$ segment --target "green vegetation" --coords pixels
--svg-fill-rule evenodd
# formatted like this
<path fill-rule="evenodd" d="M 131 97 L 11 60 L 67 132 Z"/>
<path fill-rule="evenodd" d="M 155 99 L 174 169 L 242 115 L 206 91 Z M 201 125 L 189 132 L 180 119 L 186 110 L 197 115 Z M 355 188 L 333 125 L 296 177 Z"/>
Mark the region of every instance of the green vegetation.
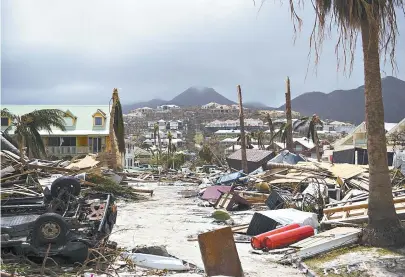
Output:
<path fill-rule="evenodd" d="M 132 200 L 142 200 L 143 198 L 142 196 L 134 192 L 131 187 L 118 184 L 106 177 L 98 175 L 99 174 L 89 173 L 91 174 L 86 174 L 86 181 L 96 184 L 96 186 L 91 187 L 91 191 L 101 192 L 106 193 L 110 193 L 114 195 L 116 197 L 120 197 Z"/>
<path fill-rule="evenodd" d="M 10 112 L 6 109 L 1 109 L 1 117 L 8 117 L 11 123 L 8 128 L 3 132 L 7 134 L 10 129 L 14 127 L 14 133 L 13 138 L 15 138 L 19 147 L 21 161 L 24 162 L 24 157 L 23 148 L 27 146 L 27 156 L 40 157 L 46 156 L 45 146 L 40 134 L 39 133 L 40 130 L 45 130 L 52 134 L 52 127 L 56 127 L 65 132 L 65 123 L 64 118 L 66 114 L 62 111 L 57 109 L 44 109 L 38 110 L 19 116 Z"/>
<path fill-rule="evenodd" d="M 197 144 L 202 144 L 204 139 L 204 137 L 202 133 L 201 132 L 197 132 L 194 137 L 194 142 Z"/>

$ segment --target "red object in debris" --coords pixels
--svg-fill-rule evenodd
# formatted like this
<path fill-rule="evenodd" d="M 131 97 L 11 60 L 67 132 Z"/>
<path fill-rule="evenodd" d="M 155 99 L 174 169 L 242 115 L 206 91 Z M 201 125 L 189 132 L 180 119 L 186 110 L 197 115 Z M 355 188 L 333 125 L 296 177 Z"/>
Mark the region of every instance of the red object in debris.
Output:
<path fill-rule="evenodd" d="M 298 228 L 286 231 L 276 234 L 265 237 L 263 241 L 264 248 L 268 250 L 272 249 L 281 248 L 289 245 L 314 235 L 314 229 L 310 226 L 303 226 Z"/>
<path fill-rule="evenodd" d="M 295 223 L 272 230 L 271 231 L 260 234 L 251 238 L 251 245 L 253 249 L 257 249 L 257 250 L 265 248 L 264 241 L 265 238 L 272 235 L 282 233 L 282 232 L 298 228 L 300 227 L 300 225 Z"/>

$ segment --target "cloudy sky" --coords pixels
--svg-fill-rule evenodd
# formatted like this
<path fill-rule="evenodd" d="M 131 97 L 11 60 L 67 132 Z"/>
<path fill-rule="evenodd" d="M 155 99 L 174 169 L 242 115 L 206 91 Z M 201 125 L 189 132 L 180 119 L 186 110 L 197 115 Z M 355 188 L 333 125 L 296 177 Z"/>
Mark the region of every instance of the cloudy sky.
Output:
<path fill-rule="evenodd" d="M 358 47 L 353 73 L 349 77 L 337 70 L 333 38 L 325 43 L 317 75 L 313 71 L 312 63 L 306 78 L 308 62 L 309 40 L 313 16 L 309 4 L 303 12 L 304 27 L 297 41 L 293 44 L 293 29 L 287 3 L 280 1 L 267 0 L 261 9 L 250 0 L 72 0 L 68 1 L 42 0 L 2 0 L 1 15 L 2 37 L 1 48 L 1 103 L 62 104 L 107 104 L 114 86 L 119 88 L 122 102 L 129 103 L 155 98 L 170 99 L 191 86 L 211 86 L 228 98 L 236 101 L 236 85 L 241 84 L 245 101 L 260 101 L 271 106 L 279 106 L 283 101 L 286 75 L 291 77 L 293 97 L 307 91 L 320 91 L 329 92 L 336 89 L 351 89 L 363 84 L 362 53 Z M 405 51 L 397 51 L 398 72 L 396 76 L 405 80 Z M 404 49 L 405 43 L 403 35 L 399 40 L 398 49 Z M 383 74 L 392 75 L 391 66 L 385 66 Z M 398 25 L 404 26 L 405 21 L 402 15 Z"/>

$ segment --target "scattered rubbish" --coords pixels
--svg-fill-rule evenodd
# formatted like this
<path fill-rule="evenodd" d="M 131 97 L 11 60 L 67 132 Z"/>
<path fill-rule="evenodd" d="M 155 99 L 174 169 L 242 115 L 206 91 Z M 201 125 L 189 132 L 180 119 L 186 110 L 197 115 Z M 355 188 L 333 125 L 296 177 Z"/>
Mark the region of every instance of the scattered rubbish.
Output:
<path fill-rule="evenodd" d="M 286 225 L 296 223 L 302 226 L 307 225 L 312 226 L 315 230 L 319 225 L 316 214 L 307 212 L 300 211 L 295 209 L 280 209 L 278 210 L 273 210 L 257 212 L 254 215 L 248 229 L 247 234 L 254 236 L 276 229 L 276 225 Z"/>
<path fill-rule="evenodd" d="M 183 261 L 175 258 L 148 254 L 138 253 L 132 253 L 124 252 L 120 255 L 125 259 L 129 259 L 137 266 L 145 268 L 163 270 L 182 271 L 186 271 L 190 269 L 190 267 L 183 264 Z"/>
<path fill-rule="evenodd" d="M 237 194 L 233 192 L 228 192 L 230 193 L 224 193 L 219 197 L 214 205 L 215 208 L 224 208 L 229 211 L 231 211 L 237 209 L 241 209 L 246 208 L 250 206 L 250 203 L 245 199 Z"/>
<path fill-rule="evenodd" d="M 288 246 L 293 243 L 309 237 L 313 235 L 314 235 L 314 228 L 310 226 L 303 226 L 289 230 L 285 230 L 279 233 L 269 235 L 264 238 L 263 243 L 265 249 L 268 250 L 285 247 Z"/>
<path fill-rule="evenodd" d="M 215 224 L 233 226 L 200 234 L 201 230 L 188 236 L 188 241 L 198 241 L 206 276 L 244 276 L 235 243 L 250 243 L 254 253 L 285 263 L 292 263 L 358 242 L 361 231 L 360 225 L 368 220 L 369 177 L 368 166 L 362 165 L 316 162 L 285 150 L 275 155 L 273 151 L 247 149 L 248 173 L 241 172 L 241 150 L 231 154 L 227 159 L 229 168 L 207 165 L 193 169 L 192 162 L 179 170 L 163 168 L 157 165 L 145 164 L 121 171 L 114 171 L 107 167 L 99 155 L 90 154 L 66 160 L 21 159 L 19 151 L 2 136 L 1 166 L 1 250 L 42 259 L 60 257 L 69 264 L 83 263 L 94 249 L 110 247 L 109 237 L 116 224 L 117 212 L 116 199 L 128 200 L 149 199 L 160 186 L 178 186 L 176 199 L 199 207 L 195 214 L 207 216 L 210 212 Z M 163 246 L 143 245 L 122 253 L 121 257 L 142 268 L 158 270 L 191 271 L 190 264 L 171 256 Z M 404 156 L 402 151 L 394 154 L 393 168 L 390 172 L 396 211 L 400 220 L 405 220 L 405 191 Z M 325 275 L 338 272 L 353 272 L 361 270 L 360 264 L 352 264 L 344 267 L 324 266 Z M 94 269 L 86 269 L 85 276 L 99 277 Z M 157 194 L 152 200 L 161 199 Z M 173 199 L 173 194 L 164 195 Z M 134 221 L 137 215 L 134 211 Z"/>
<path fill-rule="evenodd" d="M 265 248 L 265 246 L 264 241 L 266 237 L 276 234 L 281 233 L 285 231 L 295 229 L 300 227 L 300 225 L 295 223 L 296 224 L 292 224 L 281 227 L 265 233 L 255 236 L 251 238 L 251 244 L 253 249 L 259 250 Z"/>
<path fill-rule="evenodd" d="M 220 198 L 222 194 L 221 192 L 226 193 L 226 192 L 230 192 L 232 188 L 231 186 L 211 186 L 206 188 L 201 198 L 201 199 L 206 200 L 210 200 L 215 201 L 219 198 Z"/>
<path fill-rule="evenodd" d="M 270 210 L 281 209 L 287 208 L 292 202 L 293 194 L 286 190 L 279 190 L 275 189 L 271 191 L 271 192 L 265 203 L 267 203 L 266 204 Z"/>
<path fill-rule="evenodd" d="M 276 156 L 269 161 L 271 163 L 283 163 L 292 164 L 290 165 L 296 164 L 301 161 L 305 161 L 305 159 L 300 156 L 290 152 L 287 150 L 283 150 Z"/>
<path fill-rule="evenodd" d="M 143 246 L 139 246 L 133 249 L 132 248 L 132 253 L 139 253 L 155 255 L 159 256 L 170 257 L 169 253 L 168 253 L 166 248 L 163 246 L 151 246 L 141 245 Z"/>
<path fill-rule="evenodd" d="M 198 240 L 201 254 L 204 265 L 206 275 L 209 276 L 219 276 L 217 275 L 240 277 L 244 276 L 241 264 L 235 243 L 232 231 L 230 227 L 224 228 L 198 235 Z"/>
<path fill-rule="evenodd" d="M 346 246 L 357 242 L 361 233 L 361 229 L 357 228 L 349 227 L 336 227 L 336 228 L 317 234 L 312 237 L 302 240 L 290 246 L 298 250 L 297 252 L 292 255 L 299 258 L 304 259 L 318 255 L 337 248 Z"/>
<path fill-rule="evenodd" d="M 212 214 L 211 216 L 216 220 L 219 221 L 225 221 L 230 219 L 231 218 L 228 212 L 223 210 L 215 210 Z"/>

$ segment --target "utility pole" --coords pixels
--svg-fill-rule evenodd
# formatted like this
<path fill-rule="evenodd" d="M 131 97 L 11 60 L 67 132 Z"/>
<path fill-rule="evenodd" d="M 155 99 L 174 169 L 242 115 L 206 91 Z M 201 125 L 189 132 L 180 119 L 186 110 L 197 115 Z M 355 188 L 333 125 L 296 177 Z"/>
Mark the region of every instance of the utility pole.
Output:
<path fill-rule="evenodd" d="M 247 153 L 246 155 L 246 140 L 244 126 L 244 114 L 242 102 L 242 97 L 241 88 L 239 84 L 237 87 L 239 104 L 239 108 L 240 112 L 239 111 L 240 127 L 240 131 L 241 151 L 242 169 L 245 174 L 248 174 Z"/>
<path fill-rule="evenodd" d="M 286 148 L 291 152 L 293 152 L 293 142 L 292 125 L 292 121 L 291 102 L 291 98 L 290 81 L 289 77 L 287 77 L 286 84 L 286 91 L 285 95 L 286 99 L 286 118 L 287 122 L 286 129 Z"/>

